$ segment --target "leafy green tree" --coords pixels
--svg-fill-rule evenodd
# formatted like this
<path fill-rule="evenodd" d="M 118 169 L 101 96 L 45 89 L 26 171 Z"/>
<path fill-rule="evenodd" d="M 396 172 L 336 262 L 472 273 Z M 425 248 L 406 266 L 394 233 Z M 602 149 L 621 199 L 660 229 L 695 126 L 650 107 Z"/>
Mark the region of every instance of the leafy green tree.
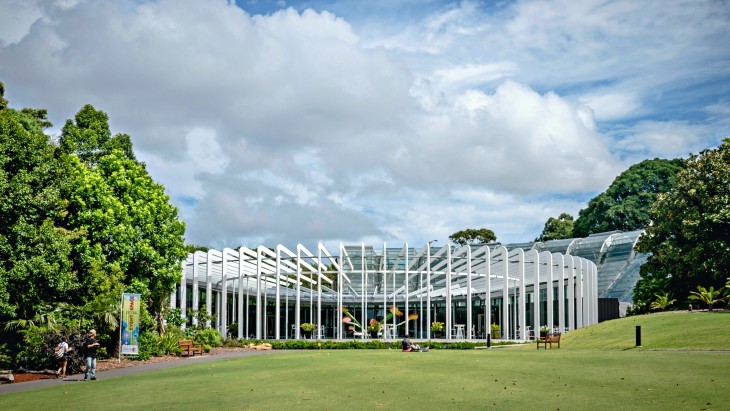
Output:
<path fill-rule="evenodd" d="M 535 241 L 545 241 L 572 238 L 573 234 L 574 219 L 569 213 L 561 213 L 558 218 L 550 217 L 547 221 L 541 234 Z"/>
<path fill-rule="evenodd" d="M 76 284 L 67 255 L 70 249 L 67 233 L 53 222 L 64 211 L 59 196 L 59 188 L 62 175 L 59 171 L 58 162 L 54 157 L 54 150 L 48 138 L 42 131 L 42 125 L 32 113 L 18 111 L 7 107 L 7 101 L 1 98 L 5 88 L 0 85 L 0 176 L 0 323 L 18 318 L 29 319 L 35 318 L 41 307 L 50 302 L 63 301 Z"/>
<path fill-rule="evenodd" d="M 159 331 L 164 334 L 163 321 L 163 306 L 180 278 L 180 261 L 187 255 L 183 239 L 185 228 L 184 222 L 179 221 L 177 208 L 171 205 L 169 198 L 164 192 L 164 187 L 154 181 L 149 175 L 143 165 L 132 159 L 127 158 L 121 151 L 116 150 L 109 155 L 102 157 L 97 169 L 117 198 L 124 203 L 133 230 L 130 260 L 126 270 L 126 283 L 142 286 L 141 292 L 148 302 L 148 307 L 157 319 Z"/>
<path fill-rule="evenodd" d="M 456 244 L 462 246 L 468 244 L 482 244 L 496 241 L 497 237 L 493 231 L 485 228 L 479 229 L 466 229 L 453 233 L 449 238 Z"/>
<path fill-rule="evenodd" d="M 719 288 L 724 284 L 730 262 L 730 197 L 728 190 L 730 183 L 730 138 L 726 138 L 718 148 L 703 151 L 698 155 L 691 155 L 684 170 L 677 175 L 677 187 L 670 192 L 660 195 L 650 211 L 652 223 L 637 244 L 637 251 L 652 254 L 641 268 L 641 276 L 634 289 L 634 302 L 649 302 L 656 293 L 670 291 L 676 295 L 679 301 L 687 300 L 690 290 L 701 284 Z"/>
<path fill-rule="evenodd" d="M 118 298 L 123 289 L 124 273 L 129 266 L 134 239 L 134 227 L 126 209 L 99 173 L 83 164 L 77 156 L 65 156 L 68 179 L 61 192 L 66 204 L 67 212 L 61 222 L 68 231 L 72 233 L 71 242 L 73 248 L 71 256 L 80 286 L 73 300 L 78 303 L 86 302 L 90 299 L 108 300 Z"/>
<path fill-rule="evenodd" d="M 589 201 L 588 206 L 579 212 L 579 216 L 574 223 L 573 237 L 585 237 L 594 233 L 616 230 L 628 231 L 646 228 L 650 224 L 649 209 L 657 198 L 658 194 L 668 192 L 676 186 L 676 174 L 683 169 L 685 162 L 681 159 L 668 160 L 664 159 L 644 160 L 632 166 L 617 177 L 605 192 L 600 194 Z"/>
<path fill-rule="evenodd" d="M 185 226 L 178 218 L 178 211 L 170 202 L 162 187 L 150 177 L 143 163 L 138 162 L 134 157 L 129 136 L 122 134 L 111 137 L 107 114 L 88 105 L 82 108 L 73 121 L 69 120 L 64 127 L 60 141 L 60 151 L 67 160 L 73 181 L 64 194 L 69 204 L 68 228 L 80 234 L 74 245 L 77 253 L 74 262 L 88 275 L 84 279 L 89 288 L 101 294 L 118 295 L 120 291 L 113 286 L 123 284 L 127 290 L 141 293 L 147 301 L 149 310 L 156 316 L 160 333 L 164 332 L 162 318 L 164 305 L 180 276 L 179 261 L 186 256 L 183 240 Z"/>
<path fill-rule="evenodd" d="M 691 300 L 695 300 L 700 301 L 708 305 L 709 310 L 712 311 L 714 305 L 721 302 L 725 300 L 725 297 L 722 297 L 723 288 L 716 290 L 711 286 L 706 289 L 702 286 L 698 286 L 697 289 L 699 291 L 691 291 L 689 298 Z"/>

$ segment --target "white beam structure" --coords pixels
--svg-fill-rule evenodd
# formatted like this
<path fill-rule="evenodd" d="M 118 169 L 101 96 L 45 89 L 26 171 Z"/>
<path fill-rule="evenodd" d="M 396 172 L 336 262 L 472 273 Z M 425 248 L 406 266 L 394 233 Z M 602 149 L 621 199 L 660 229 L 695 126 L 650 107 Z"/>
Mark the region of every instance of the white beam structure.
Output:
<path fill-rule="evenodd" d="M 406 317 L 394 317 L 388 323 L 388 331 L 376 336 L 385 339 L 399 338 L 407 333 L 430 339 L 431 322 L 445 322 L 445 339 L 461 338 L 470 340 L 487 338 L 492 322 L 501 326 L 501 339 L 527 340 L 544 325 L 565 332 L 596 323 L 598 318 L 597 268 L 593 262 L 582 257 L 521 247 L 507 248 L 499 244 L 433 247 L 430 242 L 419 249 L 407 246 L 388 248 L 385 243 L 379 251 L 363 243 L 355 246 L 339 245 L 339 254 L 331 254 L 323 244 L 317 244 L 316 254 L 300 243 L 294 252 L 285 246 L 213 250 L 192 252 L 181 264 L 182 274 L 178 290 L 171 294 L 171 306 L 179 308 L 184 319 L 201 307 L 200 294 L 204 291 L 207 314 L 217 313 L 216 322 L 203 324 L 207 327 L 216 327 L 225 336 L 231 324 L 236 324 L 238 339 L 252 335 L 259 339 L 302 338 L 301 323 L 317 322 L 312 338 L 323 339 L 370 338 L 366 328 L 371 318 L 382 322 L 393 306 Z M 355 320 L 346 324 L 341 321 L 347 309 Z M 255 304 L 249 308 L 249 296 L 253 297 Z M 197 326 L 197 318 L 189 318 L 192 324 Z M 410 314 L 420 318 L 408 319 Z"/>

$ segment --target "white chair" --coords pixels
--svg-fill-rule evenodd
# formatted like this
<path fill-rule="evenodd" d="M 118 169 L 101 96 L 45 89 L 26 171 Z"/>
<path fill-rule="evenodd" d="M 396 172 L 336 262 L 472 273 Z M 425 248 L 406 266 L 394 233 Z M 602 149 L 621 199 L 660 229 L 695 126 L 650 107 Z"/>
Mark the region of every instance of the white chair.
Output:
<path fill-rule="evenodd" d="M 454 334 L 456 339 L 464 339 L 464 331 L 465 325 L 461 324 L 456 324 L 455 327 Z"/>

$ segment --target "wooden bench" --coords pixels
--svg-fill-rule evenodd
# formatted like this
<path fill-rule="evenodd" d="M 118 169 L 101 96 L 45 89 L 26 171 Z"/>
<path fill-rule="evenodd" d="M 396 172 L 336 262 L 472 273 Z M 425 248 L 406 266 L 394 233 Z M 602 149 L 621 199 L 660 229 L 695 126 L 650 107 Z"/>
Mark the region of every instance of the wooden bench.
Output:
<path fill-rule="evenodd" d="M 549 343 L 551 350 L 553 343 L 557 343 L 557 348 L 560 348 L 560 341 L 561 333 L 551 333 L 543 337 L 539 337 L 537 340 L 537 349 L 539 349 L 542 343 L 545 349 L 547 349 Z"/>
<path fill-rule="evenodd" d="M 193 356 L 197 353 L 201 355 L 203 354 L 203 343 L 196 343 L 192 340 L 179 340 L 179 346 L 182 352 L 182 355 Z"/>

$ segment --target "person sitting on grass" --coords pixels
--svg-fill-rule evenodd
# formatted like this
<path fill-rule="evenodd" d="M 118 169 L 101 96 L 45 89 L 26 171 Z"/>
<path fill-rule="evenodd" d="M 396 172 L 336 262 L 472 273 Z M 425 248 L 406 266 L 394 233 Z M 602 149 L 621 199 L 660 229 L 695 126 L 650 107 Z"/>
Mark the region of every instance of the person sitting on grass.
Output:
<path fill-rule="evenodd" d="M 421 350 L 421 348 L 417 345 L 412 344 L 408 334 L 406 334 L 404 339 L 402 342 L 402 351 L 405 352 L 417 352 Z"/>

